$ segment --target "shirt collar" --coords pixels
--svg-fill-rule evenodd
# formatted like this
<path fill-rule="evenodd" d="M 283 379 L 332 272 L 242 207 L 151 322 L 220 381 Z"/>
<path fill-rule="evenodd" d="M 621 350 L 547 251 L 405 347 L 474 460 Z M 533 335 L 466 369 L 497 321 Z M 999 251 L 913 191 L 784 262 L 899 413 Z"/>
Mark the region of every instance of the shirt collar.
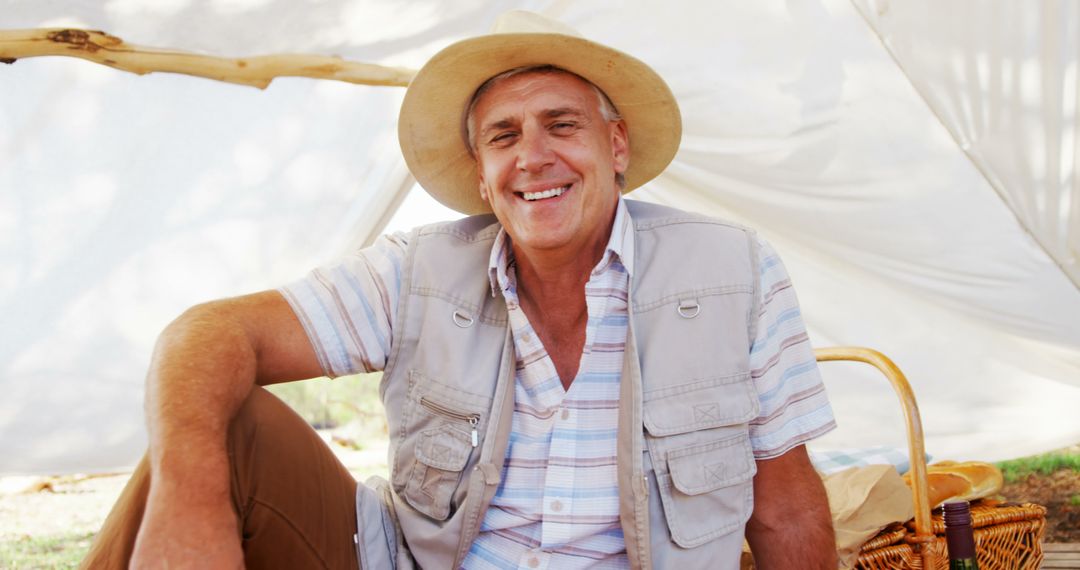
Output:
<path fill-rule="evenodd" d="M 619 259 L 628 274 L 632 278 L 634 261 L 634 234 L 632 220 L 624 199 L 620 194 L 618 200 L 609 241 L 601 259 L 591 273 L 596 275 L 604 271 L 614 259 Z M 513 257 L 510 237 L 501 226 L 492 247 L 489 263 L 488 273 L 493 297 L 500 291 L 513 291 L 516 295 L 516 280 L 511 268 Z"/>

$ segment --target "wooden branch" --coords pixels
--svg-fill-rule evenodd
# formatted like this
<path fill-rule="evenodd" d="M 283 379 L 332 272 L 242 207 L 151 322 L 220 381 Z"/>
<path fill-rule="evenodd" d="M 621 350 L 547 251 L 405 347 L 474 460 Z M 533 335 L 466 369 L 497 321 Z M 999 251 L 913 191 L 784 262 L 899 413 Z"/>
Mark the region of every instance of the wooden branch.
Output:
<path fill-rule="evenodd" d="M 226 58 L 181 51 L 163 50 L 127 44 L 121 39 L 103 32 L 68 28 L 0 30 L 0 62 L 10 64 L 19 59 L 46 56 L 76 57 L 140 75 L 155 72 L 177 73 L 255 87 L 263 89 L 278 77 L 302 77 L 333 80 L 365 85 L 386 86 L 407 86 L 414 74 L 414 70 L 348 61 L 337 57 L 299 54 L 283 54 L 236 58 Z"/>

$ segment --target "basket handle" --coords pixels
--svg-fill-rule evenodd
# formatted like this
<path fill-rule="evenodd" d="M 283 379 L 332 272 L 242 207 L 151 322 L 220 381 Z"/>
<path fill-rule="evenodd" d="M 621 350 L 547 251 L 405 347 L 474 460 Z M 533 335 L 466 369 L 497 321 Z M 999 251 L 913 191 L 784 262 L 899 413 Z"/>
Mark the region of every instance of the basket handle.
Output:
<path fill-rule="evenodd" d="M 886 376 L 899 399 L 905 420 L 913 485 L 914 518 L 916 534 L 914 542 L 918 543 L 925 568 L 931 568 L 928 550 L 922 547 L 934 538 L 931 522 L 924 441 L 921 420 L 915 396 L 905 376 L 890 358 L 875 350 L 862 347 L 829 347 L 813 349 L 818 362 L 833 361 L 853 361 L 866 363 L 875 367 Z"/>

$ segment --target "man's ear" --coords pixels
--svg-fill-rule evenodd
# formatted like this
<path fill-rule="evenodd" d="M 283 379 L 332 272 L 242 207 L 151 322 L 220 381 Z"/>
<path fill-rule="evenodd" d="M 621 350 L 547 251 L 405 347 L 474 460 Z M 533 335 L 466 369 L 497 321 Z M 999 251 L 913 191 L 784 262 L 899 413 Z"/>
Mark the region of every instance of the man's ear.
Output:
<path fill-rule="evenodd" d="M 628 134 L 625 121 L 621 120 L 611 123 L 611 138 L 614 168 L 616 173 L 625 173 L 629 165 L 630 152 Z"/>
<path fill-rule="evenodd" d="M 481 198 L 486 202 L 490 202 L 486 184 L 482 173 L 478 172 L 478 187 Z"/>

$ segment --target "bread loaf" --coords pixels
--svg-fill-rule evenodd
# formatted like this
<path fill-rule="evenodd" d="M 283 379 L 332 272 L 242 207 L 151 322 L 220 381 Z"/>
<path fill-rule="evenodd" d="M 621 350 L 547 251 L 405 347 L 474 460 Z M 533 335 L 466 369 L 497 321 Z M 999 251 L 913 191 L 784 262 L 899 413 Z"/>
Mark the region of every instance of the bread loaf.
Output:
<path fill-rule="evenodd" d="M 935 508 L 944 502 L 951 500 L 973 500 L 993 495 L 1000 491 L 1004 483 L 1001 471 L 994 465 L 982 462 L 963 462 L 943 461 L 927 466 L 928 497 L 931 508 Z M 904 477 L 905 482 L 912 487 L 910 470 Z"/>

